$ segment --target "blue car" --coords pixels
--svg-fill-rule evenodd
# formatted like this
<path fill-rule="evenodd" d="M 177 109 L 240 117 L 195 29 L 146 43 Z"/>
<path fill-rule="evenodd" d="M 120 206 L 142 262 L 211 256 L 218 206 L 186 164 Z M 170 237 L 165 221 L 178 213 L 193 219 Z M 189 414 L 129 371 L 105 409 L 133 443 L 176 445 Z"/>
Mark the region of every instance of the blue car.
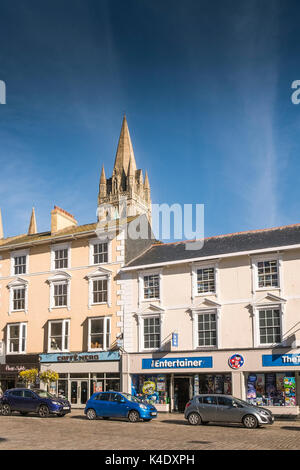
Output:
<path fill-rule="evenodd" d="M 13 411 L 17 411 L 26 416 L 29 413 L 36 413 L 41 417 L 47 417 L 51 414 L 62 417 L 71 412 L 71 405 L 67 400 L 56 397 L 44 390 L 36 389 L 17 388 L 6 390 L 4 394 L 0 399 L 0 406 L 1 414 L 8 417 Z"/>
<path fill-rule="evenodd" d="M 112 417 L 126 418 L 131 422 L 136 422 L 141 419 L 144 421 L 150 421 L 157 416 L 157 410 L 154 406 L 147 403 L 134 396 L 126 393 L 112 392 L 99 392 L 93 394 L 86 404 L 84 412 L 89 420 L 93 420 L 100 416 L 104 419 L 108 419 Z"/>

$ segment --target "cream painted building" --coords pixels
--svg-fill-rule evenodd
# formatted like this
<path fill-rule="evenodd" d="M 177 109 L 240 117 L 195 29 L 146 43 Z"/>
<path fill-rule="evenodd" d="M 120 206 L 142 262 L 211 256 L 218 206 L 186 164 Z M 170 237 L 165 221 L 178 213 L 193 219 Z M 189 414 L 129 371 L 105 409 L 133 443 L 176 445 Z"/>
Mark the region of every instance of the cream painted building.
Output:
<path fill-rule="evenodd" d="M 130 226 L 146 220 L 147 227 L 151 218 L 150 188 L 147 173 L 143 179 L 142 170 L 137 170 L 126 118 L 124 117 L 116 154 L 112 178 L 106 179 L 103 167 L 100 180 L 98 202 L 98 220 L 91 224 L 79 226 L 73 215 L 56 206 L 51 213 L 51 230 L 42 233 L 38 233 L 35 214 L 33 209 L 27 234 L 4 238 L 0 213 L 0 381 L 2 389 L 11 388 L 18 384 L 18 371 L 34 367 L 43 370 L 52 369 L 59 373 L 60 378 L 57 384 L 52 384 L 52 390 L 68 397 L 73 406 L 82 406 L 95 390 L 120 389 L 120 354 L 119 347 L 122 343 L 123 311 L 119 275 L 120 268 L 127 262 L 135 257 L 151 243 L 151 239 L 131 241 L 127 235 Z"/>
<path fill-rule="evenodd" d="M 124 320 L 124 350 L 122 373 L 124 388 L 138 394 L 150 393 L 161 410 L 181 410 L 193 394 L 210 392 L 232 394 L 239 398 L 270 407 L 278 414 L 290 413 L 297 414 L 300 397 L 300 225 L 219 236 L 205 239 L 203 249 L 186 249 L 185 243 L 155 244 L 140 256 L 122 268 L 122 288 L 126 293 Z"/>

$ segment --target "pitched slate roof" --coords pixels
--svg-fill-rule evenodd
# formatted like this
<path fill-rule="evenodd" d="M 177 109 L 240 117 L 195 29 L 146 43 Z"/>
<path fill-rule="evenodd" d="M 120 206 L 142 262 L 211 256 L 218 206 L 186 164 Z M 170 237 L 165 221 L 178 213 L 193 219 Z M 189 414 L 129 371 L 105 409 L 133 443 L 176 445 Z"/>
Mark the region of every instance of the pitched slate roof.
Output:
<path fill-rule="evenodd" d="M 233 253 L 244 252 L 274 248 L 292 245 L 300 244 L 300 224 L 296 224 L 287 226 L 222 235 L 203 239 L 205 240 L 202 248 L 190 249 L 186 249 L 186 241 L 165 244 L 161 243 L 154 244 L 145 252 L 127 265 L 126 267 L 136 267 L 153 264 L 163 264 L 167 262 L 196 259 Z M 189 242 L 190 248 L 193 242 Z"/>

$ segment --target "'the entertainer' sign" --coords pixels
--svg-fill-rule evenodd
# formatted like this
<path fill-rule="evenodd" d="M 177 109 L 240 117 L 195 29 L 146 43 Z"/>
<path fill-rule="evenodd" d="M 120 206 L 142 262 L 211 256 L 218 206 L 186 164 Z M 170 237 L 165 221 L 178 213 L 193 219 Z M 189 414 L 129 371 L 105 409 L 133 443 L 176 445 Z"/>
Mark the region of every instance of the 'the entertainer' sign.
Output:
<path fill-rule="evenodd" d="M 182 357 L 170 358 L 148 359 L 142 359 L 142 369 L 159 369 L 157 370 L 166 369 L 185 369 L 212 368 L 213 362 L 211 355 L 206 357 Z"/>

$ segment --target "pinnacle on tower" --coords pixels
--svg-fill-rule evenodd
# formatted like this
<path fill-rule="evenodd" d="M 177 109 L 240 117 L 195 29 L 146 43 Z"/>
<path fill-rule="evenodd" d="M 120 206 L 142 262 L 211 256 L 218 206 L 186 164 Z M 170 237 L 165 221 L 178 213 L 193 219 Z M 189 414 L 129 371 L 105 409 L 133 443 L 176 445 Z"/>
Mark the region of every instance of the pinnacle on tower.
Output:
<path fill-rule="evenodd" d="M 1 208 L 0 210 L 0 239 L 3 239 L 4 238 L 3 225 L 2 221 L 2 217 Z"/>
<path fill-rule="evenodd" d="M 28 231 L 28 235 L 32 235 L 37 233 L 37 225 L 36 223 L 35 210 L 33 206 L 32 210 L 30 222 Z"/>
<path fill-rule="evenodd" d="M 118 144 L 116 156 L 115 158 L 114 169 L 117 173 L 122 174 L 123 170 L 126 176 L 127 174 L 130 159 L 132 159 L 132 171 L 136 172 L 136 163 L 129 131 L 125 114 L 123 120 Z"/>

